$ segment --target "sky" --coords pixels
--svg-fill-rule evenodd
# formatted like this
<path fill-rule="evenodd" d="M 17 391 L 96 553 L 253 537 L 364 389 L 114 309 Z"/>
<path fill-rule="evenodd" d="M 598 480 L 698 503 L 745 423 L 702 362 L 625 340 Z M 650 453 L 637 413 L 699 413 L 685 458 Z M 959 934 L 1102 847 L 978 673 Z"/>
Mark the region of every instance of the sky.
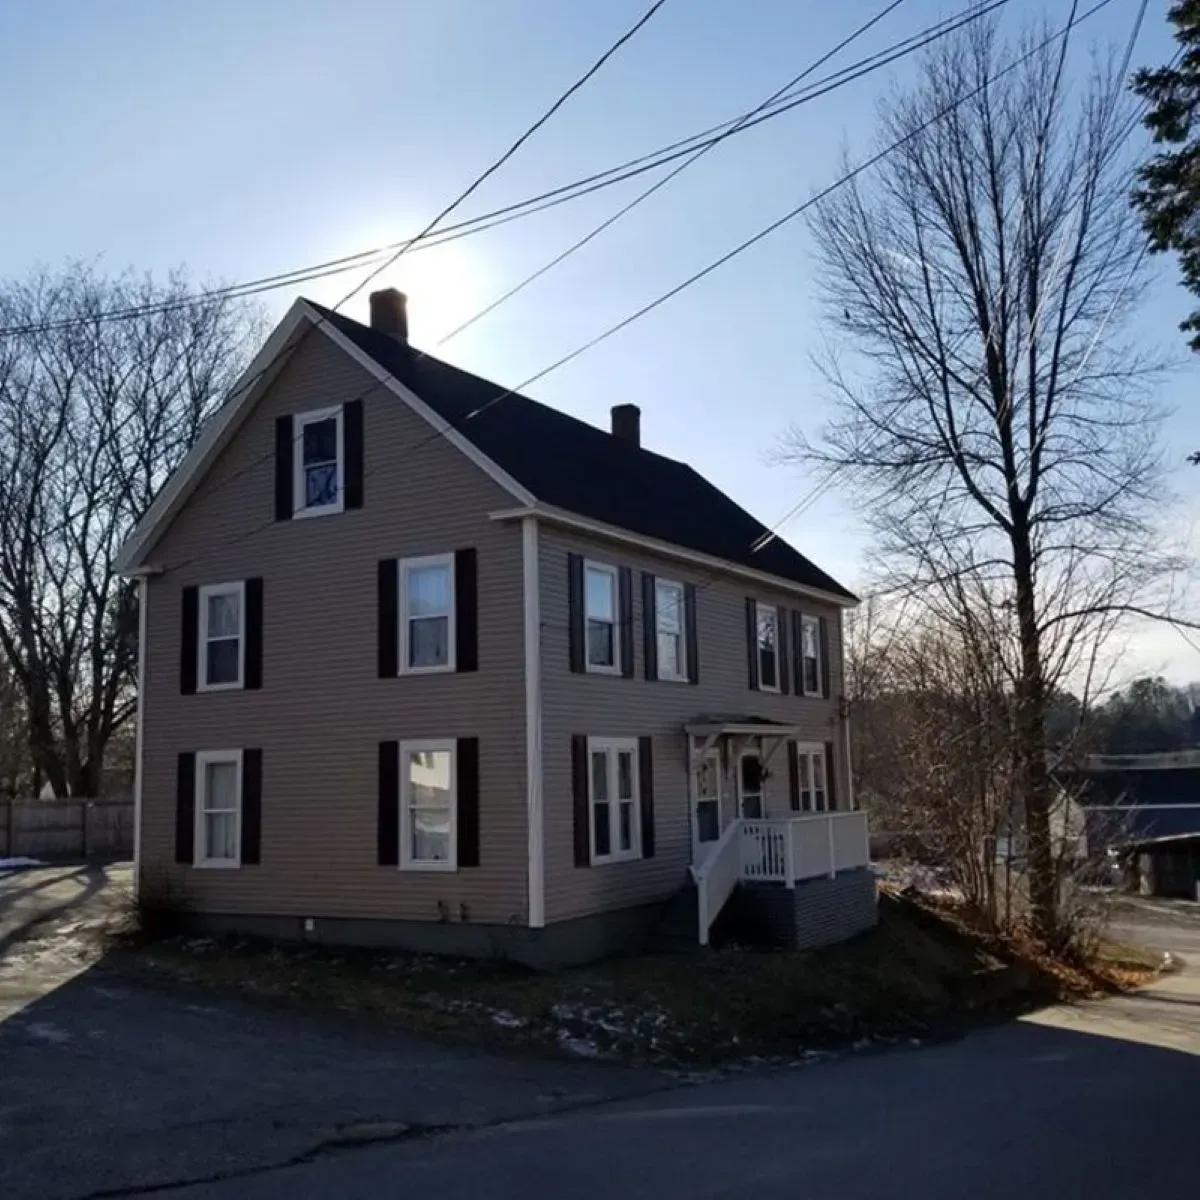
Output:
<path fill-rule="evenodd" d="M 160 273 L 184 263 L 201 285 L 251 279 L 394 241 L 419 231 L 645 11 L 647 0 L 207 0 L 203 5 L 134 0 L 3 0 L 0 17 L 0 280 L 75 258 Z M 815 434 L 831 414 L 827 391 L 812 362 L 823 338 L 810 237 L 802 220 L 790 224 L 651 314 L 528 389 L 534 397 L 604 427 L 613 403 L 641 406 L 643 445 L 694 465 L 770 527 L 814 491 L 810 472 L 773 461 L 789 426 Z M 881 98 L 914 75 L 910 58 L 724 143 L 571 259 L 437 351 L 440 357 L 509 386 L 518 384 L 679 282 L 836 177 L 843 157 L 869 153 Z M 882 0 L 835 4 L 813 0 L 668 0 L 654 19 L 451 219 L 474 216 L 657 148 L 754 107 L 884 4 Z M 342 308 L 365 321 L 368 290 L 393 284 L 408 293 L 412 342 L 425 348 L 608 216 L 647 184 L 642 178 L 487 233 L 405 256 Z M 1172 412 L 1163 431 L 1179 508 L 1170 517 L 1171 534 L 1189 539 L 1200 502 L 1200 468 L 1188 468 L 1184 455 L 1200 443 L 1200 410 L 1191 400 L 1198 374 L 1174 328 L 1189 309 L 1172 261 L 1162 257 L 1137 324 L 1137 334 L 1167 350 L 1179 366 L 1160 384 L 1156 398 Z M 870 544 L 847 494 L 830 489 L 780 530 L 784 537 L 851 588 L 869 586 Z M 1164 673 L 1177 683 L 1200 678 L 1200 652 L 1167 626 L 1135 629 L 1121 670 Z M 907 0 L 825 69 L 857 59 L 964 7 L 967 1 Z M 1091 48 L 1126 42 L 1138 4 L 1114 0 L 1078 32 L 1072 62 L 1081 69 Z M 359 271 L 264 295 L 269 316 L 279 317 L 299 293 L 332 306 L 364 278 Z M 1173 53 L 1164 0 L 1153 0 L 1135 53 L 1134 65 L 1163 63 Z M 1009 0 L 1000 23 L 1014 34 L 1031 19 L 1065 23 L 1071 0 Z M 1200 590 L 1189 601 L 1200 618 Z"/>

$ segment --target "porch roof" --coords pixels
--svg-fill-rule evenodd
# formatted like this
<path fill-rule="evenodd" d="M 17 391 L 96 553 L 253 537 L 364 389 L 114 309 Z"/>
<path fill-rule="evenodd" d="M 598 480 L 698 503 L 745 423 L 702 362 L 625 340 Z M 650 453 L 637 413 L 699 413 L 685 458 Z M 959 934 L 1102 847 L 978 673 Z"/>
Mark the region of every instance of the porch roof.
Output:
<path fill-rule="evenodd" d="M 705 715 L 686 723 L 684 729 L 687 734 L 706 738 L 725 735 L 736 736 L 761 736 L 785 738 L 799 736 L 799 726 L 750 715 L 719 716 Z"/>

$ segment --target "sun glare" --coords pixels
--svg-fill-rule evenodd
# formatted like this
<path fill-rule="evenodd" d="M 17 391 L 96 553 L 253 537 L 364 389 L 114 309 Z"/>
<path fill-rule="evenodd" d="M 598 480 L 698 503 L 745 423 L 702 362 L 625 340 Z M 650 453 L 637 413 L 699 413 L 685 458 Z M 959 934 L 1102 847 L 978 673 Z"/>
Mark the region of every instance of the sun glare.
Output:
<path fill-rule="evenodd" d="M 388 287 L 398 288 L 408 296 L 409 333 L 414 345 L 428 348 L 483 308 L 493 297 L 493 284 L 485 261 L 477 251 L 457 242 L 423 249 L 413 248 L 373 279 L 340 309 L 348 316 L 365 321 L 367 317 L 367 297 L 369 292 Z M 306 292 L 319 302 L 332 305 L 341 300 L 352 287 L 380 264 L 374 264 L 307 285 Z M 396 236 L 394 232 L 373 237 L 361 233 L 351 241 L 354 247 L 385 244 Z"/>

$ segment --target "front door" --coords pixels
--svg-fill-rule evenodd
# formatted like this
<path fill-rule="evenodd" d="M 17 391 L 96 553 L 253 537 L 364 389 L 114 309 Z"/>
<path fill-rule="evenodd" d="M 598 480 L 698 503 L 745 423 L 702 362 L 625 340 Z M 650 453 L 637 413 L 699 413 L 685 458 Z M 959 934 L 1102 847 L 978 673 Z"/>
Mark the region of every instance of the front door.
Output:
<path fill-rule="evenodd" d="M 693 826 L 697 843 L 702 844 L 718 840 L 722 832 L 720 756 L 715 750 L 703 756 L 696 769 L 694 783 L 694 817 Z"/>
<path fill-rule="evenodd" d="M 764 815 L 763 776 L 762 761 L 758 750 L 751 749 L 742 751 L 738 759 L 737 782 L 737 790 L 739 814 L 742 819 L 762 819 Z"/>

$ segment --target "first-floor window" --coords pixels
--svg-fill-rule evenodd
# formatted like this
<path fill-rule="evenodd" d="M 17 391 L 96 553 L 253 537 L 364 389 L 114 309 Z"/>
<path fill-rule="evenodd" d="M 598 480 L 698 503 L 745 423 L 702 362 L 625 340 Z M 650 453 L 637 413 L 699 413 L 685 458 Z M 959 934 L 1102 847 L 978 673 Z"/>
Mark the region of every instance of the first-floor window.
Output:
<path fill-rule="evenodd" d="M 610 739 L 590 738 L 588 742 L 591 861 L 595 864 L 641 857 L 640 832 L 640 808 L 637 765 L 637 739 Z"/>
<path fill-rule="evenodd" d="M 433 870 L 454 870 L 456 866 L 456 805 L 457 795 L 456 742 L 449 740 L 403 742 L 400 746 L 401 865 L 410 869 Z"/>
<path fill-rule="evenodd" d="M 701 843 L 719 840 L 721 832 L 721 795 L 720 756 L 713 751 L 702 758 L 695 770 L 696 808 L 696 839 Z"/>
<path fill-rule="evenodd" d="M 240 825 L 242 782 L 242 754 L 240 750 L 199 752 L 196 756 L 196 824 L 196 865 L 205 867 L 238 866 L 240 861 Z"/>
<path fill-rule="evenodd" d="M 825 750 L 823 746 L 798 744 L 797 748 L 800 809 L 804 811 L 826 812 L 829 808 Z"/>

